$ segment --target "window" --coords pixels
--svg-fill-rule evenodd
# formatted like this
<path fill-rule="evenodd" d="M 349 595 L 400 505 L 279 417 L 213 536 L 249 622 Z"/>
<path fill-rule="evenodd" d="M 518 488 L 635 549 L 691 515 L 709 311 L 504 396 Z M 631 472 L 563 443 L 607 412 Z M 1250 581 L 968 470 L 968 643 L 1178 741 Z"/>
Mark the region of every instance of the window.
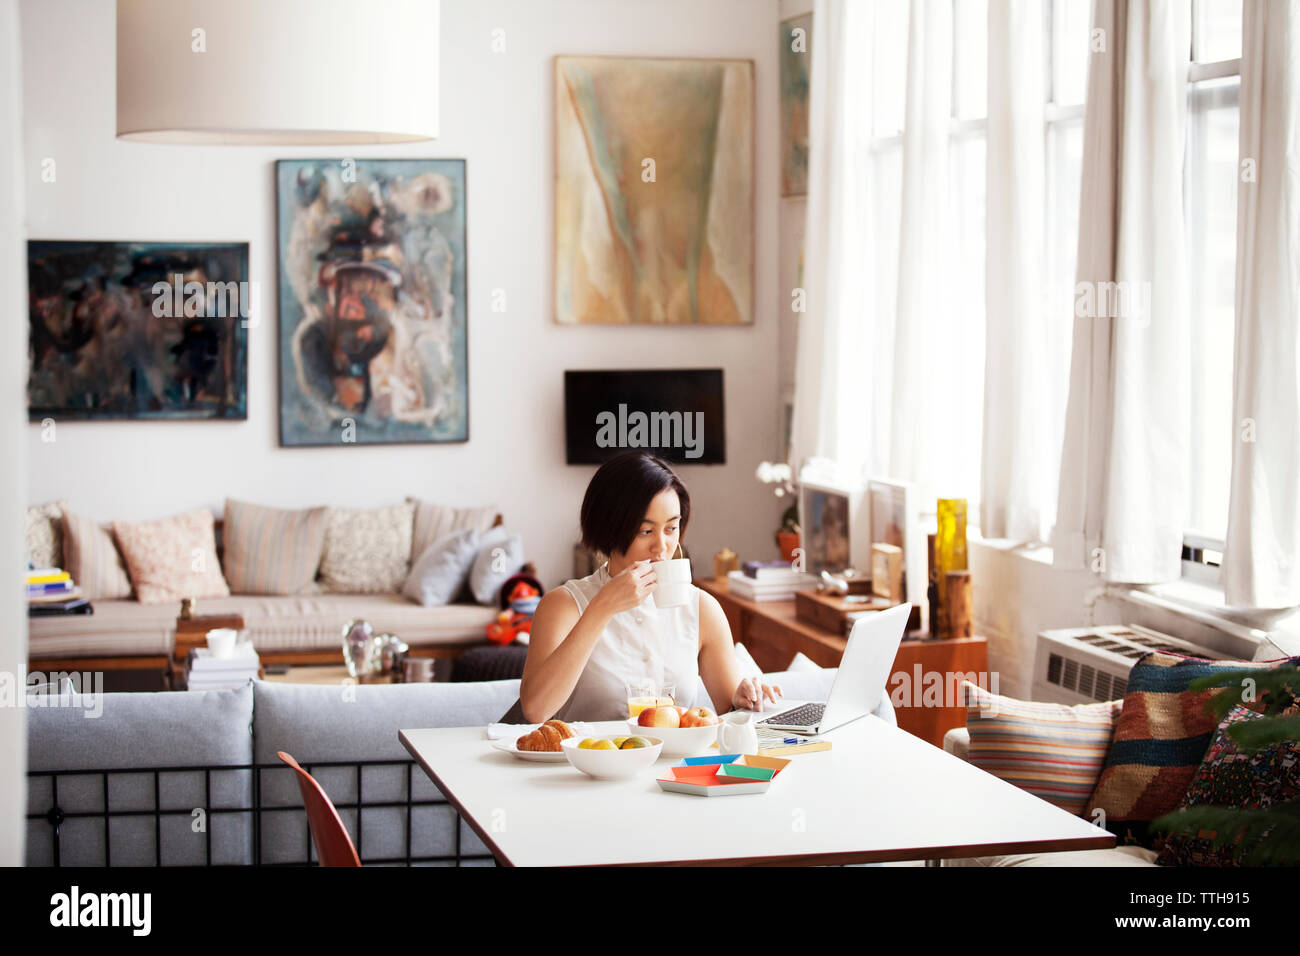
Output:
<path fill-rule="evenodd" d="M 1233 351 L 1235 319 L 1236 216 L 1238 176 L 1238 130 L 1242 20 L 1242 0 L 1193 0 L 1191 66 L 1188 79 L 1188 121 L 1184 189 L 1191 313 L 1190 500 L 1186 526 L 1192 554 L 1210 563 L 1216 560 L 1226 534 L 1233 439 Z"/>
<path fill-rule="evenodd" d="M 944 430 L 945 455 L 940 488 L 921 488 L 922 500 L 933 502 L 936 493 L 967 497 L 970 522 L 978 521 L 981 468 L 985 316 L 987 60 L 987 0 L 954 0 L 948 198 L 949 275 L 944 280 L 956 293 L 950 306 L 962 314 L 953 341 L 943 343 L 962 357 L 954 377 L 936 376 L 927 388 L 935 402 L 952 411 Z M 1044 451 L 1051 461 L 1044 469 L 1045 501 L 1055 502 L 1068 392 L 1082 152 L 1083 114 L 1089 54 L 1090 0 L 1050 0 L 1044 4 L 1045 58 L 1045 269 L 1043 319 L 1049 329 L 1047 388 L 1051 391 L 1043 396 L 1053 428 Z M 877 0 L 873 5 L 871 174 L 879 185 L 873 195 L 873 235 L 877 274 L 885 280 L 875 283 L 875 302 L 879 315 L 896 315 L 902 163 L 902 130 L 905 120 L 909 0 Z M 876 381 L 872 407 L 888 411 L 891 382 Z M 1044 516 L 1044 534 L 1054 522 L 1054 510 Z M 888 434 L 889 422 L 879 421 L 875 434 Z M 893 339 L 874 344 L 892 354 Z"/>

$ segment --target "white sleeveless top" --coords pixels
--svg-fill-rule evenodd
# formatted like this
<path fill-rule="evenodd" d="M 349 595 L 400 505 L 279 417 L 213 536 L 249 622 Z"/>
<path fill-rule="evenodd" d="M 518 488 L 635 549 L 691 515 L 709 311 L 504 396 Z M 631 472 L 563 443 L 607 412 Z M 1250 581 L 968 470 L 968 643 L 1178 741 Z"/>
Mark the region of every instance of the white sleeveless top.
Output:
<path fill-rule="evenodd" d="M 640 606 L 615 614 L 602 632 L 570 697 L 555 718 L 567 721 L 591 721 L 627 718 L 627 680 L 648 676 L 661 684 L 675 684 L 675 703 L 687 707 L 694 706 L 698 683 L 699 625 L 699 589 L 692 586 L 691 598 L 684 606 L 658 609 L 651 593 Z M 607 563 L 585 578 L 568 580 L 561 586 L 573 597 L 581 614 L 609 578 Z"/>

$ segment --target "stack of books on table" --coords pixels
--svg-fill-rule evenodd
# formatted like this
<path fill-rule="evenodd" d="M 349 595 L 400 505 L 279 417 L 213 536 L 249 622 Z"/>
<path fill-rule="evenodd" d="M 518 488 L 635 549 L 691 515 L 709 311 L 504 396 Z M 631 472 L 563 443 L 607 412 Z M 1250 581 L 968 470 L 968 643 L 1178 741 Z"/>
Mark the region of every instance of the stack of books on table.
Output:
<path fill-rule="evenodd" d="M 57 614 L 92 614 L 91 605 L 80 593 L 69 573 L 59 568 L 30 568 L 25 576 L 29 612 L 29 616 L 39 616 Z"/>
<path fill-rule="evenodd" d="M 187 676 L 187 689 L 193 691 L 222 689 L 240 687 L 258 676 L 260 668 L 260 660 L 250 641 L 236 645 L 233 654 L 227 658 L 214 658 L 209 647 L 192 648 L 189 653 Z"/>
<path fill-rule="evenodd" d="M 792 600 L 797 590 L 816 586 L 818 580 L 815 576 L 796 571 L 783 561 L 772 564 L 747 563 L 744 570 L 730 572 L 728 576 L 730 593 L 738 597 L 758 602 Z"/>

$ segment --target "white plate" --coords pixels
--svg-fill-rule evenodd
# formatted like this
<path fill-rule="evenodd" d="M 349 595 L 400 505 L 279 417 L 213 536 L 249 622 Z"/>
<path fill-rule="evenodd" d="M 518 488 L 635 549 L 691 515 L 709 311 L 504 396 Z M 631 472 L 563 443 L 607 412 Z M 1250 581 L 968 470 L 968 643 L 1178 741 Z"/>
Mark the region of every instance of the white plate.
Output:
<path fill-rule="evenodd" d="M 554 752 L 544 751 L 521 751 L 516 746 L 517 738 L 498 738 L 490 741 L 493 748 L 512 755 L 523 760 L 548 763 L 568 763 L 567 759 L 563 751 Z"/>

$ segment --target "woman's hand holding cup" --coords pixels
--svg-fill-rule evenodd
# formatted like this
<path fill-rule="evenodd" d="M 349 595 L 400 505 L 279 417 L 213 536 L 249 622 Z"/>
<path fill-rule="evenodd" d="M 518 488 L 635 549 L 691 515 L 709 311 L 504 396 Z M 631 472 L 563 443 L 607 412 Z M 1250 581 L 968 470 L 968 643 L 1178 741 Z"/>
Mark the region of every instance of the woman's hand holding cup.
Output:
<path fill-rule="evenodd" d="M 657 577 L 648 560 L 633 564 L 608 580 L 595 597 L 611 615 L 638 607 L 656 589 Z"/>

